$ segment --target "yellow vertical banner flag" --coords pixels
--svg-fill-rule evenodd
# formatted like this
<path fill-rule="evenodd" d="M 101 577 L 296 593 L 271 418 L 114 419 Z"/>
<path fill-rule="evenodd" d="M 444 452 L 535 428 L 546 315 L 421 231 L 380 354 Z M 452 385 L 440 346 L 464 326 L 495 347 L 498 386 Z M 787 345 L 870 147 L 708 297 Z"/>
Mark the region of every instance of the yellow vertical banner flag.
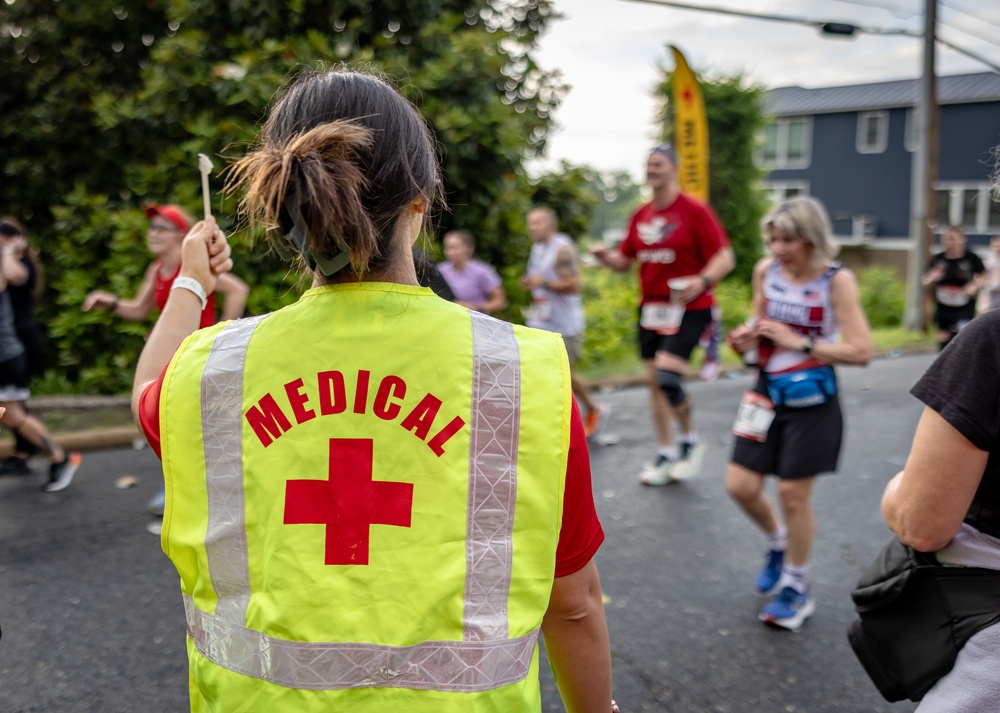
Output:
<path fill-rule="evenodd" d="M 703 99 L 698 82 L 678 47 L 671 46 L 675 62 L 675 68 L 672 79 L 672 94 L 674 105 L 674 140 L 679 162 L 679 180 L 682 191 L 707 203 L 709 199 L 709 150 L 707 121 Z"/>

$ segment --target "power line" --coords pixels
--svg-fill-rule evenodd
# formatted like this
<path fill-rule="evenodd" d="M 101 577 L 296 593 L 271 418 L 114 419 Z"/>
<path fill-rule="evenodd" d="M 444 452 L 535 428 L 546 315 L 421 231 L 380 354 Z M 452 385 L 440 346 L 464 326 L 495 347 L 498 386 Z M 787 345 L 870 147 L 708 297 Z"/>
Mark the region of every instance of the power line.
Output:
<path fill-rule="evenodd" d="M 893 5 L 892 6 L 879 3 L 865 2 L 862 0 L 838 0 L 842 2 L 876 9 L 880 9 L 899 14 L 905 14 L 913 16 L 921 14 L 920 10 L 911 10 Z"/>
<path fill-rule="evenodd" d="M 1000 24 L 974 14 L 966 10 L 961 9 L 955 5 L 939 0 L 940 3 L 944 6 L 959 13 L 970 17 L 978 22 L 989 24 L 1000 29 Z"/>
<path fill-rule="evenodd" d="M 844 34 L 848 35 L 858 32 L 866 34 L 889 35 L 900 35 L 914 37 L 921 37 L 920 33 L 904 28 L 893 28 L 863 27 L 846 23 L 832 22 L 799 17 L 753 13 L 725 8 L 695 5 L 667 0 L 628 0 L 634 2 L 658 5 L 680 9 L 692 10 L 764 20 L 790 23 L 811 26 L 831 34 Z"/>
<path fill-rule="evenodd" d="M 1000 44 L 995 37 L 988 36 L 974 31 L 970 29 L 966 29 L 955 24 L 942 21 L 939 21 L 940 24 L 958 32 L 968 35 L 982 41 L 990 43 L 997 46 L 1000 46 Z"/>
<path fill-rule="evenodd" d="M 831 22 L 799 17 L 753 13 L 716 7 L 695 5 L 667 0 L 628 0 L 630 1 L 669 7 L 678 9 L 691 10 L 742 17 L 812 26 L 827 34 L 852 35 L 856 32 L 865 34 L 905 36 L 919 38 L 924 37 L 923 33 L 903 28 L 867 28 L 847 23 Z M 1000 67 L 980 55 L 937 36 L 936 41 L 985 65 L 995 72 L 1000 73 Z"/>

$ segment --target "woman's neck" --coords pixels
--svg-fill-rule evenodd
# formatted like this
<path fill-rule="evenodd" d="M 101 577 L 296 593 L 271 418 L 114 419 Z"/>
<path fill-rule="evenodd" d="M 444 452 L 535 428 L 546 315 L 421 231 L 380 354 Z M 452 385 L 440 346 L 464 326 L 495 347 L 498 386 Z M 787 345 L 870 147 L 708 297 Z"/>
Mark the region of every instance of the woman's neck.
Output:
<path fill-rule="evenodd" d="M 828 269 L 826 265 L 816 265 L 812 263 L 805 263 L 805 264 L 793 266 L 782 265 L 781 270 L 789 281 L 793 283 L 804 284 L 811 282 L 819 277 Z"/>
<path fill-rule="evenodd" d="M 370 272 L 361 277 L 345 270 L 343 275 L 338 274 L 331 277 L 325 277 L 319 273 L 314 274 L 313 287 L 336 284 L 364 282 L 382 282 L 414 286 L 419 286 L 411 248 L 408 243 L 402 247 L 398 239 L 392 244 L 398 248 L 393 250 L 393 258 L 386 267 L 376 272 Z"/>
<path fill-rule="evenodd" d="M 156 260 L 159 265 L 159 271 L 162 277 L 168 278 L 176 273 L 181 263 L 181 256 L 180 251 L 171 251 L 160 256 L 156 256 Z"/>

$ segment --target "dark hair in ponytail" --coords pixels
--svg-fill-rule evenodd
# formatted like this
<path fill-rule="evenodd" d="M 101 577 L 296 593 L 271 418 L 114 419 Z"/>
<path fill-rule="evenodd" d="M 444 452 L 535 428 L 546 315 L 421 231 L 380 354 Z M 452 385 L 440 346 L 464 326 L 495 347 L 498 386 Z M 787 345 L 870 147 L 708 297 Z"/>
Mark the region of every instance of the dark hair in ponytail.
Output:
<path fill-rule="evenodd" d="M 258 147 L 233 165 L 227 186 L 232 190 L 245 185 L 247 191 L 240 206 L 252 221 L 278 227 L 284 234 L 292 230 L 289 201 L 297 207 L 305 236 L 304 253 L 308 256 L 335 256 L 346 246 L 350 248 L 350 270 L 359 276 L 385 268 L 391 258 L 390 245 L 404 210 L 420 197 L 429 205 L 442 200 L 439 167 L 430 133 L 417 109 L 384 80 L 369 74 L 338 69 L 306 74 L 290 84 L 281 95 L 262 128 Z"/>

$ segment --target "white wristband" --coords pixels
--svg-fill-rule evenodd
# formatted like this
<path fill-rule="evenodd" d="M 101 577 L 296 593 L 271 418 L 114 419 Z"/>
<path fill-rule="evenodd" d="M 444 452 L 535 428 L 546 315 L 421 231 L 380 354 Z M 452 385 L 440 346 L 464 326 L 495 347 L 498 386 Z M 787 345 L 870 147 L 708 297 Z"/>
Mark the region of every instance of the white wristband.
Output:
<path fill-rule="evenodd" d="M 196 279 L 184 276 L 180 276 L 175 278 L 171 287 L 171 291 L 178 289 L 185 289 L 195 294 L 199 299 L 201 303 L 201 309 L 204 310 L 207 305 L 207 298 L 205 290 L 202 286 Z"/>

